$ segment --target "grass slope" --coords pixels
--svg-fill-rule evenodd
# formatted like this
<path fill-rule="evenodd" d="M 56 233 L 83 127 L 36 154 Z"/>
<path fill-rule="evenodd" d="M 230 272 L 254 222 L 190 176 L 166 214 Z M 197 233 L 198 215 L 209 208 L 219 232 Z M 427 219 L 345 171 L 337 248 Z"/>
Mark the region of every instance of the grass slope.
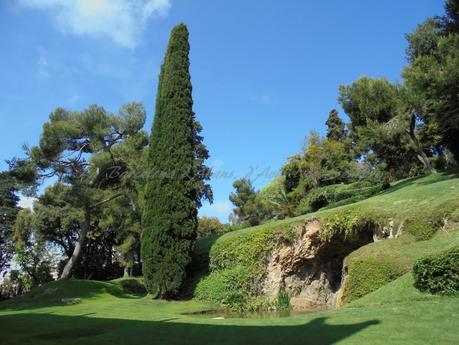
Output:
<path fill-rule="evenodd" d="M 348 270 L 348 277 L 344 291 L 348 301 L 353 301 L 389 283 L 395 279 L 410 271 L 416 260 L 429 255 L 439 253 L 445 250 L 453 247 L 459 245 L 459 226 L 455 226 L 447 231 L 438 231 L 430 241 L 416 241 L 414 237 L 408 234 L 396 239 L 390 239 L 378 242 L 372 243 L 360 248 L 349 255 L 346 259 Z"/>
<path fill-rule="evenodd" d="M 393 223 L 394 233 L 401 223 L 406 232 L 399 238 L 379 242 L 363 248 L 347 259 L 349 275 L 345 282 L 345 287 L 341 302 L 351 301 L 377 289 L 407 272 L 411 267 L 418 254 L 429 253 L 429 245 L 425 246 L 416 240 L 430 238 L 443 224 L 443 219 L 448 219 L 450 225 L 459 221 L 459 179 L 457 174 L 442 173 L 419 178 L 400 181 L 389 189 L 371 198 L 349 205 L 321 210 L 315 213 L 231 232 L 220 237 L 212 245 L 210 251 L 210 274 L 199 282 L 194 294 L 198 299 L 224 303 L 236 308 L 242 307 L 247 309 L 256 308 L 265 303 L 257 294 L 254 284 L 263 274 L 266 256 L 280 236 L 289 238 L 295 225 L 310 217 L 318 217 L 323 224 L 334 224 L 330 231 L 323 225 L 324 237 L 331 237 L 330 232 L 342 231 L 358 240 L 360 228 L 356 225 L 371 222 L 381 229 Z M 418 246 L 410 246 L 417 242 Z"/>
<path fill-rule="evenodd" d="M 459 210 L 457 207 L 459 204 L 459 175 L 456 173 L 439 173 L 419 178 L 412 178 L 400 181 L 396 183 L 391 187 L 375 196 L 352 204 L 333 208 L 328 207 L 313 214 L 307 214 L 292 218 L 288 218 L 280 221 L 271 221 L 258 226 L 243 229 L 228 233 L 221 237 L 217 242 L 224 241 L 248 234 L 249 233 L 263 231 L 273 231 L 276 229 L 288 229 L 294 224 L 302 221 L 314 215 L 325 215 L 334 213 L 340 210 L 344 210 L 354 208 L 359 208 L 370 213 L 382 212 L 384 216 L 390 216 L 397 220 L 405 218 L 408 216 L 428 216 L 431 212 L 423 212 L 426 210 L 434 210 L 445 208 L 455 208 L 454 217 L 459 222 Z"/>
<path fill-rule="evenodd" d="M 217 320 L 208 315 L 201 316 L 188 313 L 216 308 L 216 305 L 195 301 L 160 301 L 152 300 L 142 292 L 137 281 L 121 279 L 109 282 L 84 281 L 74 280 L 49 283 L 18 299 L 0 303 L 0 344 L 86 344 L 261 344 L 265 345 L 278 344 L 459 344 L 459 296 L 434 296 L 421 293 L 414 289 L 411 274 L 407 273 L 399 278 L 338 310 L 271 319 L 253 318 L 244 319 L 236 318 Z M 351 206 L 370 212 L 383 210 L 396 219 L 424 213 L 428 215 L 459 200 L 459 181 L 456 176 L 437 175 L 424 178 L 402 182 L 382 194 Z M 388 257 L 399 266 L 409 268 L 415 259 L 457 243 L 459 230 L 437 233 L 431 240 L 418 242 L 410 235 L 365 246 L 351 255 L 364 257 L 379 253 L 380 257 Z M 221 248 L 226 255 L 221 262 L 225 264 L 234 259 L 250 261 L 250 256 L 243 253 L 235 256 L 234 250 L 242 248 L 251 249 L 246 239 L 254 238 L 261 241 L 255 246 L 264 247 L 259 234 L 269 234 L 290 229 L 291 225 L 311 215 L 301 217 L 234 232 L 208 242 L 199 249 L 203 256 L 208 247 Z M 77 298 L 81 298 L 81 303 L 72 305 L 62 302 L 62 298 Z M 320 216 L 339 209 L 317 212 Z"/>

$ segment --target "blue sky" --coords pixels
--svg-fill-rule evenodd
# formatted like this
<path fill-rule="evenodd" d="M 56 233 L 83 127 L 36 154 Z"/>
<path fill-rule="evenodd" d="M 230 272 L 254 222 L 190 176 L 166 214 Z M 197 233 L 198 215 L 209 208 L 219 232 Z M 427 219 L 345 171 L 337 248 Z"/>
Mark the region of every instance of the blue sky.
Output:
<path fill-rule="evenodd" d="M 331 108 L 338 108 L 337 91 L 340 84 L 349 83 L 361 76 L 382 77 L 397 81 L 404 64 L 406 43 L 404 35 L 429 16 L 442 13 L 442 0 L 383 0 L 379 1 L 349 0 L 310 1 L 302 0 L 229 1 L 197 0 L 1 0 L 0 5 L 0 117 L 3 131 L 0 140 L 0 169 L 6 168 L 5 160 L 21 154 L 21 144 L 37 145 L 42 125 L 51 111 L 59 105 L 77 111 L 95 103 L 115 112 L 124 102 L 137 101 L 144 103 L 148 114 L 146 128 L 150 130 L 153 117 L 157 78 L 171 28 L 179 22 L 185 22 L 190 29 L 191 67 L 195 113 L 203 125 L 205 141 L 211 153 L 209 164 L 214 167 L 215 175 L 212 181 L 215 197 L 214 205 L 205 205 L 200 213 L 204 215 L 215 215 L 225 222 L 231 209 L 228 198 L 233 180 L 244 175 L 252 178 L 258 188 L 267 184 L 289 156 L 300 150 L 305 138 L 312 128 L 324 134 L 326 117 Z"/>

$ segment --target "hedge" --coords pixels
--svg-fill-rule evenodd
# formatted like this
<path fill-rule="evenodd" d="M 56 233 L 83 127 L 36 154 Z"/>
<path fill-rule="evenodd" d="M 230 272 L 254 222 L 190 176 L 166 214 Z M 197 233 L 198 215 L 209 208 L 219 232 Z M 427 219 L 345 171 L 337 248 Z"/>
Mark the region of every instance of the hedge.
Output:
<path fill-rule="evenodd" d="M 417 289 L 423 292 L 429 292 L 433 294 L 449 294 L 459 292 L 459 245 L 449 250 L 437 255 L 427 257 L 417 261 L 413 268 L 413 273 L 415 282 L 414 285 Z"/>

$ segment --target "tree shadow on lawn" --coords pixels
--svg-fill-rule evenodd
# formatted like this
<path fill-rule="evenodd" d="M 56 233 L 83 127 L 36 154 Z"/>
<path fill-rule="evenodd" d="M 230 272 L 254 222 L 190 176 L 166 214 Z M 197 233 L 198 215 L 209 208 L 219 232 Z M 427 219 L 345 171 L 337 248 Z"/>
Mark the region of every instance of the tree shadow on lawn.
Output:
<path fill-rule="evenodd" d="M 45 314 L 16 314 L 0 316 L 0 320 L 3 330 L 0 334 L 0 344 L 83 344 L 87 345 L 92 344 L 188 344 L 248 344 L 255 345 L 286 344 L 293 345 L 322 344 L 333 344 L 359 332 L 370 326 L 380 324 L 379 320 L 374 320 L 353 324 L 330 325 L 325 322 L 327 318 L 320 317 L 299 325 L 266 325 L 262 326 L 254 325 L 234 325 L 198 324 L 178 322 L 172 322 L 176 319 L 170 319 L 159 321 L 148 321 L 94 318 L 81 316 L 68 316 Z M 208 320 L 213 323 L 220 322 L 216 320 Z"/>
<path fill-rule="evenodd" d="M 141 299 L 147 295 L 146 288 L 135 279 L 125 279 L 117 284 L 107 281 L 106 282 L 86 280 L 71 279 L 63 281 L 54 281 L 43 285 L 23 295 L 0 302 L 0 311 L 16 311 L 58 306 L 67 306 L 73 302 L 69 299 L 78 299 L 85 301 L 98 298 L 102 295 L 110 295 L 117 298 L 126 299 Z M 47 290 L 52 291 L 47 294 Z"/>

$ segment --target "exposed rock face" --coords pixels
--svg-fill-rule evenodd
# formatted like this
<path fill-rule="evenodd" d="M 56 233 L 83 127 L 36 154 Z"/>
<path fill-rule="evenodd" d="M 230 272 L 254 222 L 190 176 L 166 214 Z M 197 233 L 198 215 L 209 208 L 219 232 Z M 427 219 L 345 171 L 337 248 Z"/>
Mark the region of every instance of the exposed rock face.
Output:
<path fill-rule="evenodd" d="M 342 278 L 343 260 L 349 253 L 366 244 L 373 241 L 373 232 L 370 228 L 356 240 L 350 241 L 337 236 L 329 241 L 322 240 L 320 236 L 320 221 L 314 218 L 294 227 L 293 238 L 282 237 L 267 257 L 266 272 L 261 283 L 262 294 L 270 298 L 276 298 L 281 290 L 285 290 L 290 297 L 290 302 L 294 310 L 310 310 L 334 308 L 336 305 Z"/>

